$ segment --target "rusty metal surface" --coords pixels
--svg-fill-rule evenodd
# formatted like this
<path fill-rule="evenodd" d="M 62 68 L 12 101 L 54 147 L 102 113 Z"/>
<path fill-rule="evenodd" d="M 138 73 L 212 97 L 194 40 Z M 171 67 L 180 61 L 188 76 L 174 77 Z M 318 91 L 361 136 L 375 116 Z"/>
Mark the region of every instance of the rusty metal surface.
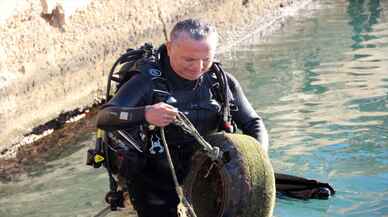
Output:
<path fill-rule="evenodd" d="M 218 146 L 224 153 L 223 159 L 213 164 L 204 151 L 198 151 L 193 157 L 192 169 L 185 181 L 185 194 L 192 203 L 198 216 L 205 217 L 223 217 L 246 216 L 252 216 L 263 217 L 272 215 L 273 206 L 275 194 L 274 189 L 274 180 L 268 179 L 261 173 L 274 174 L 270 164 L 257 162 L 257 165 L 264 165 L 264 167 L 258 166 L 252 166 L 246 161 L 253 160 L 237 146 L 243 145 L 247 146 L 252 145 L 258 145 L 258 143 L 252 144 L 252 140 L 244 140 L 246 144 L 237 144 L 230 138 L 228 134 L 216 134 L 208 138 L 209 143 Z M 262 159 L 258 157 L 253 161 L 270 161 L 266 158 Z M 260 176 L 260 186 L 254 181 Z M 258 152 L 257 156 L 261 156 Z"/>

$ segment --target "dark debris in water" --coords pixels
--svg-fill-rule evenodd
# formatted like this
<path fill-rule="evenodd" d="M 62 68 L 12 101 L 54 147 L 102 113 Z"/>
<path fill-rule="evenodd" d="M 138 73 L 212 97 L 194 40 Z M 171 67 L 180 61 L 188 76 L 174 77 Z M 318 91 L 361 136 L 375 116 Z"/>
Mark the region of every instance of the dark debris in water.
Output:
<path fill-rule="evenodd" d="M 78 108 L 67 112 L 61 113 L 58 117 L 43 124 L 33 128 L 31 132 L 23 136 L 28 136 L 33 134 L 37 135 L 41 134 L 50 129 L 54 129 L 54 130 L 62 128 L 65 124 L 67 122 L 73 118 L 80 115 L 87 113 L 90 109 L 95 108 L 105 102 L 101 101 L 93 104 L 92 106 L 83 108 Z"/>
<path fill-rule="evenodd" d="M 20 175 L 25 174 L 32 176 L 35 174 L 34 169 L 35 168 L 44 166 L 47 162 L 60 158 L 65 157 L 73 153 L 82 148 L 80 144 L 84 141 L 88 141 L 95 132 L 95 119 L 98 108 L 103 102 L 99 102 L 90 107 L 82 109 L 76 109 L 72 111 L 61 114 L 56 118 L 42 125 L 35 127 L 32 132 L 24 136 L 38 135 L 43 133 L 48 130 L 53 129 L 54 131 L 50 134 L 28 144 L 24 144 L 17 149 L 16 157 L 0 160 L 0 182 L 8 182 L 17 180 Z M 79 120 L 73 121 L 68 121 L 78 116 L 83 115 Z M 5 149 L 0 154 L 3 155 L 10 150 L 9 149 Z"/>

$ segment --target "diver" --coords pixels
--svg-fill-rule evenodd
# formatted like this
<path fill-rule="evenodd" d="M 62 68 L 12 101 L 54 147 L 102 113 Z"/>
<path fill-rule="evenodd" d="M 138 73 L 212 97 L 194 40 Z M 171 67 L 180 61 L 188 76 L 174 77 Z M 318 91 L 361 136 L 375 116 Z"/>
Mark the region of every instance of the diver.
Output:
<path fill-rule="evenodd" d="M 161 46 L 158 50 L 157 58 L 150 58 L 136 63 L 131 69 L 141 72 L 132 76 L 104 106 L 98 113 L 97 122 L 97 127 L 111 133 L 120 130 L 121 134 L 126 134 L 135 138 L 137 144 L 143 144 L 138 150 L 130 147 L 125 147 L 123 152 L 119 154 L 118 174 L 130 181 L 129 192 L 131 200 L 140 217 L 176 217 L 178 200 L 164 153 L 159 134 L 154 131 L 152 127 L 165 127 L 166 137 L 171 149 L 172 157 L 180 185 L 190 169 L 190 159 L 195 150 L 195 140 L 173 124 L 179 111 L 186 115 L 202 136 L 223 130 L 231 132 L 237 127 L 245 134 L 253 137 L 259 141 L 263 149 L 268 150 L 268 136 L 262 119 L 254 110 L 244 94 L 239 82 L 230 73 L 215 73 L 220 70 L 219 64 L 214 61 L 218 39 L 216 29 L 211 25 L 201 20 L 193 19 L 187 19 L 179 22 L 174 26 L 170 34 L 170 40 Z M 111 138 L 121 139 L 112 133 Z M 223 105 L 228 104 L 228 109 Z M 161 88 L 156 86 L 165 86 Z"/>
<path fill-rule="evenodd" d="M 113 97 L 109 95 L 110 83 L 108 83 L 107 97 L 109 101 L 103 105 L 97 116 L 97 128 L 104 131 L 110 145 L 110 153 L 104 154 L 113 159 L 105 161 L 111 181 L 111 189 L 116 190 L 112 173 L 118 174 L 118 177 L 125 180 L 130 200 L 137 212 L 139 217 L 178 217 L 177 207 L 179 200 L 174 184 L 172 168 L 168 163 L 158 128 L 163 128 L 165 133 L 178 182 L 181 186 L 191 167 L 191 158 L 198 148 L 196 140 L 182 129 L 174 124 L 179 113 L 185 114 L 202 137 L 221 131 L 232 133 L 239 129 L 243 133 L 256 139 L 264 151 L 268 153 L 268 134 L 262 119 L 255 111 L 246 97 L 238 81 L 230 74 L 224 71 L 219 63 L 214 60 L 218 41 L 218 37 L 215 27 L 201 20 L 195 19 L 187 19 L 176 23 L 170 34 L 170 39 L 156 50 L 147 43 L 138 50 L 130 49 L 121 57 L 116 62 L 112 68 L 111 75 L 117 63 L 124 63 L 119 72 L 119 77 L 111 80 L 118 80 L 117 91 Z M 276 173 L 276 190 L 284 195 L 302 199 L 316 198 L 326 199 L 336 192 L 329 184 L 294 176 Z M 96 145 L 100 147 L 100 136 Z"/>

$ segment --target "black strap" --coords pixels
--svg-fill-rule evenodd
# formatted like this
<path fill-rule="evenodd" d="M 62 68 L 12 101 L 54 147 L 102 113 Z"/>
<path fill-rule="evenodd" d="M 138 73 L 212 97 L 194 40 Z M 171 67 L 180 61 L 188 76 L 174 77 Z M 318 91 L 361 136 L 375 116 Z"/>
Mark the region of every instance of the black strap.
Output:
<path fill-rule="evenodd" d="M 230 95 L 229 96 L 230 90 L 229 85 L 226 73 L 222 68 L 220 63 L 216 62 L 214 63 L 213 64 L 212 69 L 214 73 L 217 78 L 219 84 L 218 93 L 221 105 L 222 105 L 222 111 L 221 109 L 222 115 L 223 125 L 222 127 L 226 132 L 233 133 L 236 131 L 236 127 L 234 122 L 233 122 L 231 114 Z"/>

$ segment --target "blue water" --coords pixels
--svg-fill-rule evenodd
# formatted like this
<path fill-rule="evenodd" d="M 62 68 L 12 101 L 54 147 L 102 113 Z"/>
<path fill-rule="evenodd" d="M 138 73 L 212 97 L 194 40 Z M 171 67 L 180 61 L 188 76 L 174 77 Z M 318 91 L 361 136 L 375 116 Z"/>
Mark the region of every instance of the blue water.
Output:
<path fill-rule="evenodd" d="M 222 56 L 229 71 L 233 72 L 242 83 L 255 108 L 264 118 L 271 136 L 270 156 L 276 171 L 318 179 L 332 184 L 338 192 L 334 197 L 326 201 L 314 200 L 306 201 L 278 199 L 274 216 L 286 217 L 337 216 L 388 216 L 388 1 L 368 0 L 331 1 L 327 0 L 315 2 L 300 12 L 300 16 L 291 18 L 284 23 L 284 27 L 266 40 L 258 39 L 254 36 Z"/>
<path fill-rule="evenodd" d="M 225 68 L 239 79 L 251 102 L 264 119 L 270 133 L 271 141 L 270 155 L 275 171 L 308 177 L 331 183 L 337 191 L 336 195 L 328 200 L 311 200 L 277 199 L 274 215 L 278 217 L 319 217 L 323 216 L 376 217 L 388 217 L 388 0 L 320 0 L 313 3 L 285 21 L 281 28 L 266 38 L 253 36 L 220 56 Z M 81 149 L 69 155 L 40 166 L 28 176 L 22 176 L 18 182 L 0 183 L 0 217 L 27 216 L 31 217 L 76 216 L 91 216 L 104 206 L 104 194 L 109 190 L 105 170 L 95 170 L 85 166 L 85 150 L 93 145 L 93 140 L 89 139 L 80 144 Z M 108 216 L 128 216 L 128 214 L 115 213 Z"/>

